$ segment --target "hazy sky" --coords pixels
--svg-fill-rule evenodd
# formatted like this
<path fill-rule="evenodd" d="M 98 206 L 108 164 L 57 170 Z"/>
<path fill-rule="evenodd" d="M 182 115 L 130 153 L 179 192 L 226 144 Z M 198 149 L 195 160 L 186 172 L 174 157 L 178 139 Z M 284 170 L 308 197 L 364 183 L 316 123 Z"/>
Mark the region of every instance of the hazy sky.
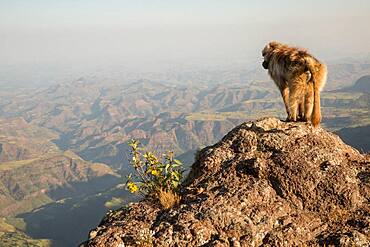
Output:
<path fill-rule="evenodd" d="M 260 50 L 268 40 L 278 40 L 307 47 L 319 57 L 330 58 L 370 52 L 370 0 L 314 0 L 306 1 L 290 0 L 264 1 L 252 0 L 88 0 L 0 0 L 0 67 L 5 68 L 21 67 L 31 71 L 36 68 L 41 71 L 49 67 L 64 69 L 77 67 L 86 68 L 117 66 L 122 64 L 143 67 L 164 63 L 183 64 L 221 64 L 242 59 L 253 61 L 260 58 Z"/>

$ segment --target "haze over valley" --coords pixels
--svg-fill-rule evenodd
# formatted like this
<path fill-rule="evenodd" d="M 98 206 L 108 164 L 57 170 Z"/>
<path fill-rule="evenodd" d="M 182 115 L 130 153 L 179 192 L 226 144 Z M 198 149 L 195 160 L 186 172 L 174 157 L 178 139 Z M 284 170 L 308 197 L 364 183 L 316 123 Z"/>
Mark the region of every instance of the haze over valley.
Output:
<path fill-rule="evenodd" d="M 128 142 L 137 138 L 147 149 L 159 154 L 172 149 L 176 157 L 182 161 L 188 172 L 197 150 L 220 141 L 223 136 L 240 123 L 265 117 L 287 118 L 279 91 L 262 67 L 261 49 L 268 40 L 279 40 L 305 47 L 328 65 L 329 78 L 321 97 L 323 116 L 322 127 L 338 134 L 347 143 L 364 153 L 369 152 L 370 120 L 370 53 L 368 24 L 370 20 L 366 8 L 370 5 L 365 1 L 324 1 L 319 9 L 312 8 L 320 2 L 294 3 L 285 0 L 278 4 L 272 1 L 260 4 L 255 1 L 234 1 L 227 3 L 220 1 L 190 1 L 186 4 L 169 1 L 107 1 L 106 5 L 98 1 L 37 1 L 19 3 L 2 1 L 0 7 L 0 241 L 4 246 L 75 246 L 87 239 L 88 232 L 97 225 L 108 210 L 119 208 L 139 198 L 125 190 L 126 176 L 131 172 Z M 331 12 L 333 3 L 337 9 Z"/>
<path fill-rule="evenodd" d="M 83 77 L 70 82 L 48 86 L 29 87 L 16 90 L 5 88 L 0 92 L 0 144 L 0 149 L 2 196 L 0 212 L 4 218 L 4 225 L 17 225 L 21 221 L 23 226 L 16 229 L 23 238 L 27 238 L 23 232 L 36 239 L 52 239 L 56 245 L 70 244 L 74 245 L 86 238 L 86 232 L 95 225 L 108 209 L 117 207 L 134 198 L 124 189 L 125 176 L 131 171 L 128 165 L 129 156 L 127 143 L 132 139 L 137 139 L 149 149 L 159 153 L 171 150 L 189 167 L 193 161 L 194 154 L 197 149 L 216 142 L 237 124 L 249 120 L 271 116 L 285 117 L 284 107 L 279 94 L 274 85 L 264 74 L 257 70 L 242 73 L 228 72 L 210 73 L 206 79 L 200 76 L 197 83 L 183 83 L 176 78 L 166 81 L 143 79 L 128 83 L 97 82 Z M 370 73 L 370 63 L 355 63 L 351 64 L 334 64 L 330 66 L 332 74 L 342 76 L 330 76 L 327 87 L 333 89 L 325 91 L 322 96 L 322 103 L 324 115 L 323 126 L 340 134 L 350 132 L 355 127 L 370 125 L 369 113 L 370 109 L 370 83 L 369 76 L 360 77 Z M 368 152 L 369 148 L 363 134 L 358 135 L 344 134 L 346 141 L 364 152 Z M 69 226 L 82 221 L 86 223 L 79 226 L 79 231 L 68 231 Z M 15 238 L 13 232 L 1 237 L 10 241 Z M 197 73 L 193 73 L 190 78 L 196 78 Z M 352 81 L 356 76 L 362 79 Z"/>

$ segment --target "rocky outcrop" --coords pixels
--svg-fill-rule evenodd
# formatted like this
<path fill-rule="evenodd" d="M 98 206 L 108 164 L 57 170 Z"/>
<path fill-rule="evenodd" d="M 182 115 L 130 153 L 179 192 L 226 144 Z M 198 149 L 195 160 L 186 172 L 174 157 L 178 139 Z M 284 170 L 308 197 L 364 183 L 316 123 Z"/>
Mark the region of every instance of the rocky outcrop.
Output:
<path fill-rule="evenodd" d="M 274 119 L 263 119 L 258 121 L 245 123 L 233 129 L 220 142 L 201 151 L 184 185 L 181 204 L 169 210 L 165 210 L 155 203 L 145 200 L 108 213 L 97 228 L 90 232 L 89 239 L 82 246 L 245 246 L 370 246 L 370 240 L 370 156 L 361 154 L 356 150 L 345 144 L 335 135 L 320 128 L 315 129 L 304 123 L 287 123 Z"/>

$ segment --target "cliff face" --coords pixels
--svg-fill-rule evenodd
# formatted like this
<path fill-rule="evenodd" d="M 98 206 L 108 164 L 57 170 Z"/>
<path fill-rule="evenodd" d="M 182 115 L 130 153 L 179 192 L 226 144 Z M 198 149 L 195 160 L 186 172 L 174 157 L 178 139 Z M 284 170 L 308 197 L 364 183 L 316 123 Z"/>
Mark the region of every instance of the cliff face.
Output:
<path fill-rule="evenodd" d="M 96 184 L 106 188 L 116 183 L 118 179 L 116 174 L 106 165 L 97 163 L 92 164 L 81 159 L 75 158 L 66 152 L 64 154 L 30 160 L 15 162 L 2 163 L 0 167 L 0 216 L 7 217 L 30 211 L 41 206 L 61 199 L 80 194 L 90 194 L 99 191 Z"/>
<path fill-rule="evenodd" d="M 340 246 L 370 246 L 370 223 L 370 156 L 361 154 L 345 144 L 335 135 L 328 132 L 321 128 L 315 129 L 305 123 L 285 123 L 275 119 L 263 119 L 255 122 L 245 123 L 235 128 L 216 144 L 202 150 L 185 183 L 181 204 L 169 210 L 164 210 L 154 203 L 145 200 L 107 214 L 98 227 L 90 232 L 89 240 L 82 245 L 86 246 L 305 246 L 335 245 Z"/>

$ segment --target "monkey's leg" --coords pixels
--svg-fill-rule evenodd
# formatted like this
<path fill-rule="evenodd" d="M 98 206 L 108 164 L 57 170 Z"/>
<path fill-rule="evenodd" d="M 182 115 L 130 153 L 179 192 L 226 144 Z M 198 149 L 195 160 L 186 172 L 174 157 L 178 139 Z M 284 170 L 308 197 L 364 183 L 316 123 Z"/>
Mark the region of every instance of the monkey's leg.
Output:
<path fill-rule="evenodd" d="M 298 104 L 302 101 L 302 97 L 304 96 L 304 87 L 300 82 L 300 80 L 296 80 L 298 81 L 294 81 L 290 84 L 289 91 L 289 99 L 290 115 L 291 113 L 290 120 L 293 121 L 297 121 Z"/>
<path fill-rule="evenodd" d="M 313 83 L 311 82 L 309 82 L 307 86 L 307 88 L 305 96 L 305 121 L 310 121 L 312 115 L 314 103 L 314 92 Z"/>
<path fill-rule="evenodd" d="M 287 114 L 287 119 L 285 120 L 290 121 L 290 115 L 289 98 L 289 88 L 286 86 L 281 86 L 280 89 L 281 94 L 283 99 Z"/>
<path fill-rule="evenodd" d="M 297 117 L 299 121 L 305 121 L 305 105 L 304 98 L 302 98 L 299 103 L 298 106 L 298 117 Z"/>
<path fill-rule="evenodd" d="M 299 121 L 306 121 L 305 98 L 305 92 L 307 92 L 308 83 L 305 84 L 301 84 L 302 86 L 302 90 L 301 88 L 302 93 L 300 95 L 298 107 L 298 117 L 297 117 Z M 307 81 L 307 80 L 305 76 L 303 76 L 303 80 Z"/>

